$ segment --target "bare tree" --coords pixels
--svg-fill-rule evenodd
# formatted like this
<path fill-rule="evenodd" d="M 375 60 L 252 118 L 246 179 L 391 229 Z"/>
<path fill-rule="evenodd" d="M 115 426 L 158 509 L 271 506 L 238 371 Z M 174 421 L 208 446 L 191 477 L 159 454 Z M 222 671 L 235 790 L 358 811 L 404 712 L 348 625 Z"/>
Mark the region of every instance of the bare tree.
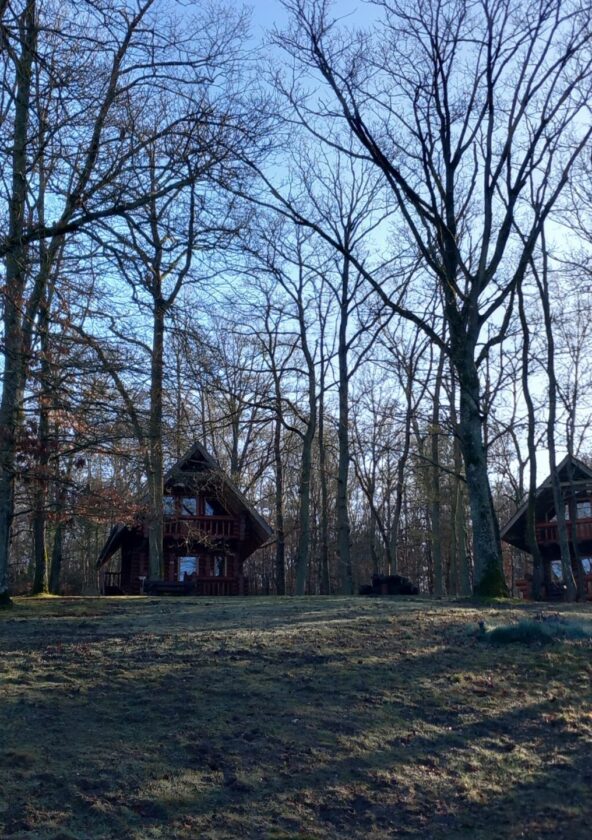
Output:
<path fill-rule="evenodd" d="M 447 326 L 447 343 L 424 319 L 420 308 L 407 305 L 385 287 L 384 279 L 350 254 L 350 259 L 391 309 L 417 326 L 448 354 L 456 369 L 460 394 L 459 431 L 471 511 L 475 564 L 475 593 L 505 594 L 498 524 L 493 507 L 482 428 L 480 367 L 492 346 L 502 341 L 512 311 L 517 285 L 525 274 L 545 221 L 565 186 L 570 170 L 592 134 L 586 104 L 590 87 L 591 43 L 590 8 L 573 0 L 552 0 L 546 4 L 482 0 L 476 3 L 424 0 L 412 5 L 394 0 L 378 0 L 382 16 L 373 36 L 340 28 L 325 0 L 287 0 L 292 26 L 277 35 L 277 42 L 294 61 L 295 71 L 282 87 L 292 107 L 292 118 L 329 146 L 373 162 L 395 200 L 408 236 L 414 243 L 425 270 L 422 283 L 431 281 L 441 289 L 442 316 Z M 310 225 L 342 252 L 343 244 L 266 180 L 279 209 Z M 538 180 L 535 201 L 530 201 L 525 189 L 535 172 Z M 519 214 L 526 234 L 523 242 L 514 236 L 513 222 Z M 324 82 L 323 92 L 306 93 L 310 78 Z M 499 328 L 484 341 L 483 328 L 494 319 Z M 339 143 L 343 125 L 349 130 L 352 146 Z"/>
<path fill-rule="evenodd" d="M 0 253 L 7 271 L 4 309 L 5 357 L 0 422 L 4 436 L 0 459 L 0 599 L 8 600 L 6 574 L 15 477 L 15 436 L 26 382 L 33 335 L 57 250 L 68 239 L 110 219 L 122 218 L 196 183 L 196 172 L 203 172 L 204 148 L 208 149 L 207 159 L 220 155 L 223 146 L 215 141 L 223 134 L 225 157 L 238 133 L 248 147 L 257 120 L 231 123 L 228 108 L 222 113 L 216 96 L 229 94 L 220 77 L 236 69 L 236 43 L 244 37 L 244 18 L 211 6 L 197 21 L 185 12 L 175 20 L 175 6 L 154 0 L 62 3 L 58 17 L 52 2 L 11 2 L 4 13 L 3 88 L 7 119 L 12 121 L 12 133 L 1 157 L 10 185 L 0 197 L 9 216 L 8 234 L 0 241 Z M 45 214 L 40 213 L 40 155 L 57 161 L 46 189 L 53 199 Z M 159 177 L 150 189 L 138 190 L 139 181 L 150 184 L 150 149 L 159 148 Z M 30 245 L 45 240 L 44 258 L 37 263 Z"/>

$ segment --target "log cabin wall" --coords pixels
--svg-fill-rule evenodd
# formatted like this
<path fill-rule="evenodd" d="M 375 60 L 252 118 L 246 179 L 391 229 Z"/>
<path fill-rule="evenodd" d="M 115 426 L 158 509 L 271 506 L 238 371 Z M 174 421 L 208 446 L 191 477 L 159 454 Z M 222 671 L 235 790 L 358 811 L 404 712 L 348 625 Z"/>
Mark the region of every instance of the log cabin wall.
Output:
<path fill-rule="evenodd" d="M 194 581 L 227 581 L 228 586 L 209 586 L 209 594 L 215 594 L 215 590 L 219 589 L 237 594 L 245 589 L 245 583 L 242 578 L 242 570 L 244 558 L 240 539 L 207 539 L 207 544 L 195 539 L 168 537 L 164 541 L 164 571 L 163 580 L 168 583 L 182 582 L 186 579 L 181 570 L 181 558 L 196 557 L 198 569 L 187 576 Z M 121 591 L 126 594 L 142 594 L 142 579 L 147 579 L 149 566 L 148 545 L 145 528 L 133 530 L 122 546 L 121 553 Z M 177 529 L 180 536 L 182 529 Z M 237 531 L 239 531 L 237 518 Z"/>

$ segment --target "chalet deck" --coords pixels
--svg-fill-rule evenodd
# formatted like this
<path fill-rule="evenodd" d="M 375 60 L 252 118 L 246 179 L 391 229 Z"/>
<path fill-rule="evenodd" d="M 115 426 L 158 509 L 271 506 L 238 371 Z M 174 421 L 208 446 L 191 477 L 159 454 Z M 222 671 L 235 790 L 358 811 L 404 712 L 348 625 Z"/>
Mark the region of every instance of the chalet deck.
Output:
<path fill-rule="evenodd" d="M 163 503 L 163 542 L 164 564 L 161 577 L 157 580 L 149 580 L 149 550 L 147 521 L 141 517 L 130 523 L 119 523 L 113 528 L 97 561 L 101 579 L 101 591 L 105 594 L 151 594 L 229 596 L 248 594 L 248 580 L 243 573 L 244 560 L 270 538 L 272 532 L 266 522 L 250 505 L 200 444 L 195 444 L 165 476 Z"/>

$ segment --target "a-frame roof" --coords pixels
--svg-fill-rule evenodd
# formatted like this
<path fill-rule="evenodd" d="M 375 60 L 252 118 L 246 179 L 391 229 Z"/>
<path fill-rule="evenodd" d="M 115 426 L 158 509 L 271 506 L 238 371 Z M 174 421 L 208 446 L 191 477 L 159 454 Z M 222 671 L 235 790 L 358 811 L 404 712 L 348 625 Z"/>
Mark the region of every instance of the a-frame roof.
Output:
<path fill-rule="evenodd" d="M 234 513 L 247 513 L 251 527 L 251 536 L 247 544 L 251 553 L 268 541 L 274 532 L 264 518 L 260 515 L 201 443 L 195 442 L 164 475 L 164 488 L 172 488 L 176 486 L 211 487 L 223 497 L 224 504 L 232 508 Z M 117 523 L 112 529 L 100 553 L 96 566 L 100 568 L 121 546 L 130 526 L 123 523 Z"/>
<path fill-rule="evenodd" d="M 560 482 L 564 486 L 573 486 L 580 490 L 588 488 L 592 491 L 592 469 L 577 457 L 566 455 L 557 466 Z M 527 497 L 501 530 L 500 535 L 502 540 L 523 550 L 528 551 L 526 536 L 526 516 L 528 505 Z M 553 504 L 552 477 L 550 473 L 535 491 L 535 507 L 537 520 L 542 519 L 548 507 Z M 570 464 L 572 473 L 570 477 Z"/>
<path fill-rule="evenodd" d="M 271 537 L 273 531 L 264 518 L 260 515 L 201 443 L 197 442 L 192 445 L 166 473 L 164 479 L 164 487 L 171 487 L 178 484 L 199 482 L 200 475 L 207 481 L 211 481 L 213 477 L 221 486 L 226 501 L 231 500 L 237 510 L 246 512 L 262 544 Z"/>

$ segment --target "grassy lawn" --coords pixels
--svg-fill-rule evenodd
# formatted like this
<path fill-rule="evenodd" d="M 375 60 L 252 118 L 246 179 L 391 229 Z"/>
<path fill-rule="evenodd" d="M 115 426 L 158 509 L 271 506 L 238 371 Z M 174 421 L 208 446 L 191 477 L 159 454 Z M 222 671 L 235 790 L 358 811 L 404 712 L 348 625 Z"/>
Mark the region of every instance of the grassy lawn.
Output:
<path fill-rule="evenodd" d="M 479 622 L 507 623 L 541 611 L 541 606 L 486 608 L 416 599 L 107 599 L 17 599 L 15 609 L 0 614 L 0 836 L 4 838 L 170 838 L 302 840 L 306 838 L 589 838 L 592 834 L 592 642 L 571 640 L 547 644 L 492 645 L 468 630 Z M 592 619 L 590 607 L 542 607 L 584 620 Z"/>

